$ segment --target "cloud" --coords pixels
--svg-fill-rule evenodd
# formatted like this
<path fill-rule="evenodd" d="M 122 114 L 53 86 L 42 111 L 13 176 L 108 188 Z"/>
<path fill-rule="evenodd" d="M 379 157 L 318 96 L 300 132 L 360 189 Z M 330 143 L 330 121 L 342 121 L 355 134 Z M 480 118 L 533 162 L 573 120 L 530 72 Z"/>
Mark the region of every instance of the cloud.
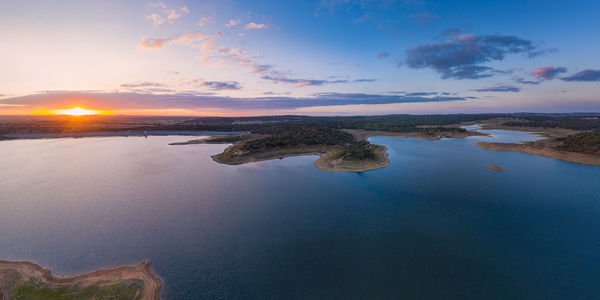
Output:
<path fill-rule="evenodd" d="M 376 79 L 364 79 L 364 78 L 352 80 L 340 79 L 335 80 L 323 79 L 309 79 L 289 78 L 280 74 L 277 72 L 273 71 L 271 75 L 265 75 L 260 78 L 272 81 L 276 83 L 293 84 L 299 87 L 310 86 L 320 86 L 328 84 L 349 83 L 372 82 L 376 81 Z"/>
<path fill-rule="evenodd" d="M 206 25 L 208 23 L 213 21 L 213 17 L 203 17 L 205 16 L 201 17 L 197 24 L 198 26 L 202 27 Z"/>
<path fill-rule="evenodd" d="M 148 16 L 146 16 L 146 19 L 151 20 L 153 24 L 158 26 L 159 25 L 163 24 L 165 21 L 163 17 L 157 14 L 152 14 Z"/>
<path fill-rule="evenodd" d="M 172 22 L 172 21 L 181 17 L 181 15 L 176 13 L 176 11 L 175 10 L 171 10 L 171 11 L 167 17 L 167 18 L 170 22 L 171 24 Z"/>
<path fill-rule="evenodd" d="M 437 95 L 437 92 L 414 92 L 410 93 L 405 93 L 405 96 L 428 96 Z"/>
<path fill-rule="evenodd" d="M 148 81 L 144 82 L 130 83 L 122 84 L 121 83 L 120 88 L 130 89 L 137 88 L 158 87 L 166 87 L 166 85 L 162 83 L 152 82 L 146 82 Z"/>
<path fill-rule="evenodd" d="M 520 88 L 514 86 L 506 85 L 496 85 L 498 86 L 489 87 L 478 89 L 473 90 L 473 91 L 480 92 L 520 92 Z"/>
<path fill-rule="evenodd" d="M 254 22 L 250 22 L 244 26 L 244 29 L 249 30 L 266 29 L 268 26 L 265 24 L 258 24 Z"/>
<path fill-rule="evenodd" d="M 155 50 L 160 49 L 170 40 L 160 39 L 145 39 L 138 44 L 137 48 L 140 50 Z"/>
<path fill-rule="evenodd" d="M 480 64 L 495 61 L 502 61 L 506 55 L 513 54 L 522 54 L 526 55 L 539 51 L 538 46 L 534 42 L 513 36 L 497 35 L 487 35 L 459 34 L 437 43 L 425 44 L 405 50 L 406 57 L 404 64 L 411 68 L 416 69 L 431 68 L 441 74 L 441 78 L 445 79 L 449 78 L 460 79 L 477 79 L 490 77 L 503 72 Z M 456 29 L 443 34 L 457 33 Z"/>
<path fill-rule="evenodd" d="M 168 24 L 173 24 L 175 19 L 179 19 L 182 15 L 180 14 L 189 14 L 190 12 L 188 8 L 184 6 L 179 9 L 180 15 L 175 9 L 171 9 L 166 5 L 162 2 L 157 2 L 149 3 L 151 7 L 161 10 L 164 16 L 159 15 L 161 14 L 154 13 L 146 17 L 146 19 L 151 20 L 154 25 L 160 25 L 165 23 L 165 17 Z"/>
<path fill-rule="evenodd" d="M 486 78 L 494 76 L 498 71 L 490 67 L 477 65 L 465 65 L 463 66 L 458 66 L 452 67 L 447 69 L 442 72 L 442 78 L 445 79 L 449 78 L 460 79 L 475 79 Z"/>
<path fill-rule="evenodd" d="M 558 76 L 559 75 L 567 72 L 567 69 L 564 67 L 558 67 L 549 66 L 545 67 L 541 67 L 536 69 L 532 72 L 532 75 L 541 80 L 551 80 L 557 78 Z"/>
<path fill-rule="evenodd" d="M 155 82 L 139 82 L 135 83 L 131 83 L 121 84 L 118 88 L 125 89 L 136 93 L 153 94 L 173 93 L 176 91 L 170 88 L 166 84 Z"/>
<path fill-rule="evenodd" d="M 533 85 L 537 85 L 541 83 L 538 81 L 533 81 L 527 80 L 523 78 L 519 78 L 515 79 L 515 82 L 522 84 Z"/>
<path fill-rule="evenodd" d="M 561 80 L 566 81 L 577 81 L 584 82 L 586 81 L 591 82 L 596 81 L 600 81 L 600 70 L 596 70 L 588 69 L 574 74 L 573 75 L 561 78 Z"/>
<path fill-rule="evenodd" d="M 217 39 L 208 39 L 200 44 L 201 51 L 205 53 L 210 53 L 217 50 L 219 46 L 216 40 Z"/>
<path fill-rule="evenodd" d="M 199 57 L 203 65 L 215 67 L 232 67 L 247 70 L 253 73 L 265 73 L 273 68 L 273 66 L 268 64 L 261 64 L 254 61 L 253 56 L 249 55 L 245 49 L 238 48 L 218 47 L 218 44 L 215 40 L 214 47 L 211 47 L 212 52 L 205 52 L 206 55 Z"/>
<path fill-rule="evenodd" d="M 545 48 L 535 51 L 529 52 L 527 56 L 529 58 L 534 58 L 543 55 L 547 54 L 554 53 L 558 52 L 558 49 L 554 48 Z"/>
<path fill-rule="evenodd" d="M 290 92 L 277 92 L 267 91 L 262 93 L 264 94 L 262 95 L 288 95 L 292 93 Z"/>
<path fill-rule="evenodd" d="M 328 84 L 343 83 L 349 83 L 372 82 L 377 79 L 363 78 L 352 80 L 309 79 L 301 78 L 294 78 L 276 70 L 273 65 L 259 63 L 255 60 L 256 56 L 249 55 L 246 50 L 239 48 L 220 47 L 216 40 L 212 39 L 204 41 L 200 46 L 204 55 L 198 58 L 204 66 L 209 66 L 217 68 L 226 67 L 231 67 L 246 70 L 252 73 L 258 74 L 262 79 L 270 81 L 274 83 L 292 84 L 299 87 L 310 86 L 319 86 Z"/>
<path fill-rule="evenodd" d="M 224 25 L 227 27 L 233 27 L 239 25 L 241 22 L 242 21 L 238 19 L 236 20 L 228 20 L 230 21 L 226 24 Z"/>
<path fill-rule="evenodd" d="M 162 48 L 166 45 L 172 43 L 183 45 L 192 46 L 196 46 L 201 47 L 197 43 L 212 36 L 199 32 L 195 32 L 181 35 L 173 38 L 148 38 L 143 40 L 138 44 L 137 48 L 140 50 L 157 50 Z"/>
<path fill-rule="evenodd" d="M 382 51 L 378 53 L 377 56 L 378 59 L 382 59 L 386 58 L 390 56 L 390 53 L 386 51 Z"/>
<path fill-rule="evenodd" d="M 197 84 L 199 86 L 208 88 L 211 90 L 238 90 L 242 88 L 239 82 L 235 81 L 205 81 L 193 80 L 193 82 Z"/>
<path fill-rule="evenodd" d="M 327 80 L 307 79 L 288 78 L 281 76 L 277 76 L 265 75 L 260 78 L 267 80 L 274 81 L 272 82 L 278 83 L 293 84 L 299 87 L 306 86 L 318 86 L 326 84 L 332 82 Z M 344 82 L 348 82 L 346 81 L 344 80 Z M 338 82 L 340 81 L 335 81 Z"/>
<path fill-rule="evenodd" d="M 101 92 L 90 93 L 71 91 L 63 91 L 52 93 L 45 93 L 4 99 L 0 100 L 1 105 L 25 105 L 32 109 L 46 109 L 71 105 L 71 99 L 77 99 L 77 104 L 89 106 L 96 106 L 100 105 L 107 110 L 134 109 L 196 109 L 201 110 L 205 109 L 236 110 L 263 110 L 294 109 L 306 107 L 342 105 L 408 103 L 458 101 L 467 101 L 470 97 L 427 97 L 392 95 L 349 93 L 338 93 L 332 92 L 314 94 L 310 97 L 286 97 L 276 96 L 252 98 L 237 98 L 207 95 L 199 92 L 176 92 L 156 94 L 143 92 L 111 93 Z"/>

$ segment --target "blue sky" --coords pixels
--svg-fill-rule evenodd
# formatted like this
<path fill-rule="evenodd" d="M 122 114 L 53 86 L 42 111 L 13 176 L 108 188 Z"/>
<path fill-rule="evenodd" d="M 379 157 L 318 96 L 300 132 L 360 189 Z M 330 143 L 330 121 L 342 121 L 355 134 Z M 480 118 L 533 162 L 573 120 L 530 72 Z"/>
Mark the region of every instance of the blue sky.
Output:
<path fill-rule="evenodd" d="M 600 26 L 600 1 L 455 1 L 395 0 L 235 1 L 46 1 L 17 1 L 5 4 L 0 12 L 0 37 L 4 41 L 0 65 L 0 114 L 20 114 L 79 105 L 131 114 L 240 115 L 275 114 L 340 114 L 495 112 L 533 111 L 545 112 L 600 111 L 600 42 L 597 31 Z"/>

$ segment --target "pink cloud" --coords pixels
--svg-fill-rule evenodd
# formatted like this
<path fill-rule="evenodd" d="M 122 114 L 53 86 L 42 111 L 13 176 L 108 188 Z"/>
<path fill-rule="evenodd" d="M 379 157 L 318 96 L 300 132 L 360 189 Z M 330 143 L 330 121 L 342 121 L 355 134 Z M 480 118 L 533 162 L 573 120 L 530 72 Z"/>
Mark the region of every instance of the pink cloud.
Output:
<path fill-rule="evenodd" d="M 532 73 L 532 75 L 539 79 L 544 80 L 551 80 L 555 78 L 559 75 L 563 73 L 567 72 L 567 69 L 563 67 L 545 66 L 547 67 L 542 67 L 535 69 Z"/>
<path fill-rule="evenodd" d="M 213 19 L 212 17 L 201 17 L 197 24 L 198 26 L 202 27 L 206 25 L 208 23 L 214 20 Z"/>
<path fill-rule="evenodd" d="M 175 10 L 171 10 L 170 14 L 167 17 L 167 18 L 170 22 L 171 24 L 172 22 L 172 21 L 181 17 L 181 15 L 176 13 L 176 11 Z"/>
<path fill-rule="evenodd" d="M 176 9 L 171 9 L 166 5 L 162 2 L 154 2 L 149 5 L 152 7 L 160 10 L 163 14 L 154 13 L 146 17 L 148 19 L 152 21 L 154 25 L 160 25 L 164 23 L 166 17 L 166 21 L 170 24 L 173 24 L 175 20 L 180 18 L 183 14 L 189 14 L 190 12 L 188 8 L 184 6 L 179 9 L 180 13 L 178 13 Z"/>
<path fill-rule="evenodd" d="M 137 48 L 140 50 L 157 50 L 162 48 L 168 44 L 173 43 L 186 46 L 196 47 L 198 46 L 206 48 L 209 44 L 204 45 L 204 43 L 199 45 L 196 43 L 211 37 L 212 36 L 203 33 L 197 32 L 195 33 L 191 33 L 185 34 L 172 38 L 156 38 L 158 39 L 151 38 L 145 39 L 138 44 Z M 219 37 L 218 32 L 214 37 Z"/>
<path fill-rule="evenodd" d="M 140 43 L 137 47 L 140 50 L 157 50 L 162 48 L 165 44 L 169 42 L 169 40 L 161 39 L 146 39 L 141 42 Z"/>
<path fill-rule="evenodd" d="M 200 44 L 201 51 L 205 53 L 210 53 L 216 51 L 218 48 L 218 44 L 216 40 L 214 39 L 210 39 L 205 41 Z"/>
<path fill-rule="evenodd" d="M 151 20 L 154 25 L 159 25 L 163 23 L 164 23 L 164 18 L 161 16 L 157 14 L 152 14 L 148 16 L 146 16 L 146 19 Z"/>
<path fill-rule="evenodd" d="M 239 25 L 241 22 L 241 20 L 237 19 L 239 20 L 231 20 L 226 24 L 224 25 L 227 27 L 231 27 Z"/>
<path fill-rule="evenodd" d="M 262 29 L 266 29 L 268 26 L 265 24 L 258 24 L 254 22 L 249 22 L 251 23 L 246 24 L 244 28 L 244 29 L 249 30 Z"/>

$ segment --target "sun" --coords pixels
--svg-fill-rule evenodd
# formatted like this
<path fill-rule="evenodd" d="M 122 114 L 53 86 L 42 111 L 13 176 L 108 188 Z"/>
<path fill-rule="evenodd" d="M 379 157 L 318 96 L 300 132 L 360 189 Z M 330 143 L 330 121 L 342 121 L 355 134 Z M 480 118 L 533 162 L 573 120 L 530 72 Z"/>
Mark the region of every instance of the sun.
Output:
<path fill-rule="evenodd" d="M 103 111 L 97 110 L 86 109 L 81 107 L 72 107 L 74 108 L 62 109 L 52 110 L 48 111 L 52 114 L 61 115 L 79 116 L 98 115 L 103 113 Z"/>

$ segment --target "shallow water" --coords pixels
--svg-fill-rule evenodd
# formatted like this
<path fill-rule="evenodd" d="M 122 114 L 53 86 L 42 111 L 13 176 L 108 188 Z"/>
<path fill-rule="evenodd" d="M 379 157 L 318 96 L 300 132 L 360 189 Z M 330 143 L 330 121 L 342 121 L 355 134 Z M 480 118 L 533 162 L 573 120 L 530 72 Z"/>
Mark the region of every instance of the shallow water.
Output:
<path fill-rule="evenodd" d="M 230 298 L 440 298 L 448 299 L 529 298 L 591 299 L 600 297 L 600 168 L 521 153 L 489 151 L 473 145 L 473 141 L 522 141 L 535 137 L 522 132 L 495 131 L 495 136 L 429 141 L 410 138 L 372 137 L 371 142 L 388 146 L 390 167 L 366 173 L 330 173 L 313 168 L 314 155 L 235 166 L 219 165 L 209 158 L 227 145 L 197 145 L 171 146 L 167 143 L 189 140 L 182 136 L 138 137 L 115 137 L 4 141 L 0 145 L 0 259 L 33 261 L 65 276 L 99 268 L 137 263 L 146 258 L 152 259 L 154 269 L 164 280 L 167 299 Z M 485 168 L 488 164 L 506 168 L 508 172 L 497 172 Z"/>

